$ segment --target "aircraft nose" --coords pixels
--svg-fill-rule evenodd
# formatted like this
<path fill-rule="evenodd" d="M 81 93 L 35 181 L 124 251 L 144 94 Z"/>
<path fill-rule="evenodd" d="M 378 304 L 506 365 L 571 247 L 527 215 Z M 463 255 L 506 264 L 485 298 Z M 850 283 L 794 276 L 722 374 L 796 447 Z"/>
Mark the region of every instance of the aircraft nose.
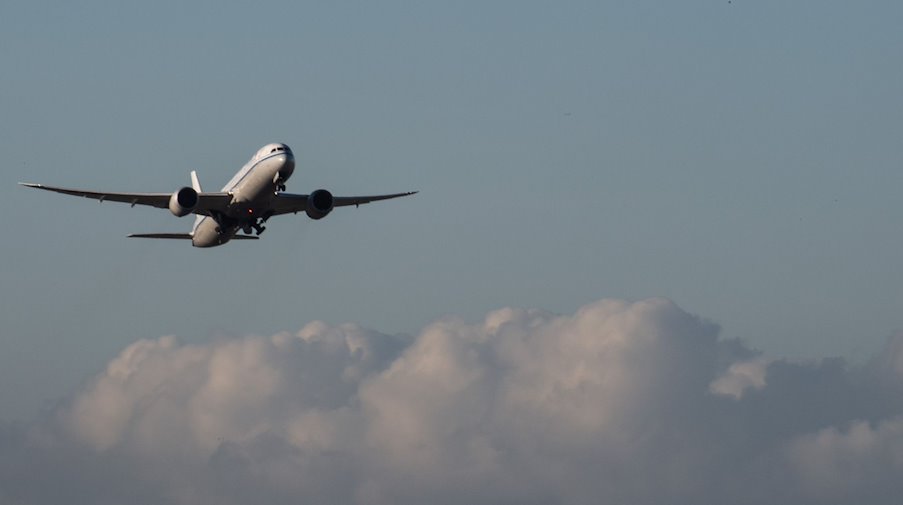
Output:
<path fill-rule="evenodd" d="M 295 163 L 294 158 L 290 152 L 288 152 L 284 155 L 281 166 L 278 170 L 279 178 L 284 181 L 288 179 L 293 172 L 295 167 Z"/>

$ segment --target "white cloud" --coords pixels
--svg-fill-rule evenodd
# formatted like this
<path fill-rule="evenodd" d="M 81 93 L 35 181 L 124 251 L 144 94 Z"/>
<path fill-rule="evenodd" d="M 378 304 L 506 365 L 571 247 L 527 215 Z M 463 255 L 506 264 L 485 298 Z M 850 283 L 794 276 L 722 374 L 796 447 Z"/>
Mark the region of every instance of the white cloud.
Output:
<path fill-rule="evenodd" d="M 742 398 L 744 391 L 749 387 L 760 391 L 766 384 L 766 375 L 768 360 L 760 357 L 747 361 L 734 363 L 728 369 L 726 373 L 718 378 L 710 384 L 710 391 L 716 394 L 734 397 L 736 399 Z"/>
<path fill-rule="evenodd" d="M 765 360 L 738 342 L 718 340 L 718 326 L 685 312 L 666 299 L 631 302 L 602 299 L 564 317 L 537 310 L 500 309 L 476 324 L 450 318 L 435 322 L 410 339 L 386 335 L 353 325 L 309 324 L 297 332 L 182 345 L 172 337 L 138 341 L 121 352 L 104 371 L 49 416 L 26 427 L 0 427 L 0 503 L 44 504 L 79 495 L 87 503 L 294 503 L 313 500 L 341 503 L 847 503 L 865 495 L 870 503 L 895 503 L 900 490 L 895 478 L 903 468 L 903 386 L 899 372 L 903 336 L 892 337 L 883 356 L 858 369 L 836 359 L 809 363 Z"/>
<path fill-rule="evenodd" d="M 875 499 L 882 499 L 871 495 L 900 489 L 899 477 L 903 472 L 903 418 L 899 417 L 881 422 L 876 427 L 865 421 L 855 421 L 842 430 L 835 427 L 826 428 L 816 433 L 803 436 L 792 443 L 789 448 L 791 466 L 798 475 L 804 488 L 812 495 L 828 500 L 842 499 L 848 503 L 856 501 L 873 503 Z"/>

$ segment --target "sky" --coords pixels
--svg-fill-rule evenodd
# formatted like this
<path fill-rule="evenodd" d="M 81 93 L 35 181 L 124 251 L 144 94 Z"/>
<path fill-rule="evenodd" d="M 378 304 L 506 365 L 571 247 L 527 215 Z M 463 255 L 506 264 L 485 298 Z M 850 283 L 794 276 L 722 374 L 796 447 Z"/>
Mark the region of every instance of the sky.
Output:
<path fill-rule="evenodd" d="M 825 503 L 825 498 L 878 502 L 901 490 L 892 477 L 903 459 L 899 402 L 903 289 L 900 189 L 903 185 L 903 68 L 899 63 L 903 6 L 888 1 L 494 2 L 261 2 L 247 6 L 218 3 L 14 2 L 0 4 L 0 150 L 4 157 L 0 201 L 9 224 L 0 251 L 0 475 L 42 468 L 73 472 L 65 497 L 84 489 L 157 503 L 224 503 L 218 484 L 235 482 L 234 501 L 255 489 L 275 503 L 325 495 L 348 502 L 418 502 L 441 495 L 472 502 L 584 503 L 601 492 L 627 502 L 715 503 L 742 492 L 753 502 Z M 296 169 L 287 190 L 302 194 L 322 187 L 342 196 L 420 190 L 417 196 L 337 211 L 318 222 L 301 216 L 272 219 L 262 240 L 200 251 L 180 242 L 127 239 L 128 233 L 188 231 L 192 221 L 163 212 L 22 189 L 20 181 L 108 191 L 175 191 L 197 170 L 203 187 L 218 189 L 265 143 L 286 142 L 296 154 Z M 50 470 L 19 483 L 0 480 L 0 503 L 56 503 L 43 484 Z M 845 487 L 834 481 L 843 467 L 862 472 Z M 755 487 L 774 478 L 784 476 L 770 496 Z M 120 468 L 145 468 L 150 473 L 123 480 Z M 654 487 L 640 485 L 643 472 L 660 477 Z M 651 414 L 674 423 L 639 423 Z M 797 405 L 818 405 L 800 416 Z"/>

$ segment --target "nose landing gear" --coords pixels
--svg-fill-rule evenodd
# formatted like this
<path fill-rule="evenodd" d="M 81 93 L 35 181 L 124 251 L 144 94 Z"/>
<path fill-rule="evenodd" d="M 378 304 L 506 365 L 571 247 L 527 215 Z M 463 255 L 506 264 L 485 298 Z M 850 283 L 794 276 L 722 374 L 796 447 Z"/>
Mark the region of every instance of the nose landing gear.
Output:
<path fill-rule="evenodd" d="M 275 185 L 276 192 L 284 192 L 286 189 L 286 185 L 285 185 L 287 177 L 284 177 L 282 172 L 277 172 L 273 179 L 273 182 Z"/>

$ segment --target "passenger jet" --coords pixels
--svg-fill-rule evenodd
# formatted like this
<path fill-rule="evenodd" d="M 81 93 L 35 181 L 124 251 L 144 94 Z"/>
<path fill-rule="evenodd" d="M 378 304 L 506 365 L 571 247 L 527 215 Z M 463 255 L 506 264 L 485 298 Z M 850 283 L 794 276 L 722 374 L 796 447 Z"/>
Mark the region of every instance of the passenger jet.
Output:
<path fill-rule="evenodd" d="M 191 233 L 152 233 L 132 234 L 128 237 L 191 240 L 194 247 L 213 247 L 235 240 L 257 239 L 265 228 L 263 224 L 272 216 L 291 213 L 305 212 L 311 219 L 318 220 L 329 214 L 335 207 L 350 206 L 411 195 L 417 191 L 383 195 L 343 197 L 332 195 L 328 190 L 318 189 L 309 194 L 293 194 L 285 192 L 285 185 L 296 167 L 292 150 L 283 143 L 272 143 L 261 148 L 239 172 L 218 192 L 203 192 L 196 172 L 191 171 L 191 187 L 183 187 L 172 193 L 121 193 L 88 191 L 49 186 L 31 183 L 19 183 L 24 186 L 105 201 L 111 201 L 169 209 L 177 217 L 196 214 L 196 219 Z"/>

